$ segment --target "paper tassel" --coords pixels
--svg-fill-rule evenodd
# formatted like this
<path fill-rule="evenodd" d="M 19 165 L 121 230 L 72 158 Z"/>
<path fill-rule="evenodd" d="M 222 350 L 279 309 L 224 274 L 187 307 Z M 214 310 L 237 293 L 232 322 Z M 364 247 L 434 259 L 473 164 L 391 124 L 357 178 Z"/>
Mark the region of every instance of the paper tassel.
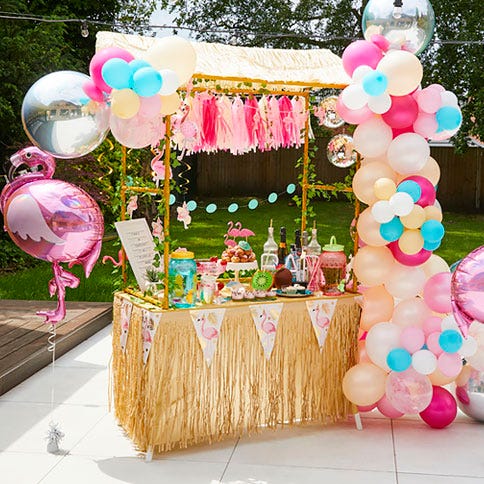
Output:
<path fill-rule="evenodd" d="M 125 352 L 126 348 L 127 341 L 131 316 L 133 305 L 129 300 L 123 299 L 121 306 L 121 329 L 120 342 L 122 351 Z"/>
<path fill-rule="evenodd" d="M 306 305 L 318 343 L 320 350 L 323 348 L 329 329 L 330 324 L 337 304 L 337 299 L 331 299 L 327 300 L 306 301 Z"/>
<path fill-rule="evenodd" d="M 153 313 L 146 309 L 142 309 L 142 327 L 143 349 L 143 363 L 146 364 L 155 334 L 159 324 L 162 314 L 163 313 Z"/>
<path fill-rule="evenodd" d="M 194 310 L 189 312 L 201 347 L 203 352 L 204 358 L 209 367 L 211 363 L 216 349 L 222 323 L 225 313 L 225 309 L 211 309 L 207 310 Z"/>
<path fill-rule="evenodd" d="M 279 319 L 283 308 L 283 303 L 278 303 L 274 304 L 267 304 L 250 306 L 251 314 L 258 333 L 261 344 L 263 348 L 266 359 L 269 360 L 275 343 L 275 341 Z"/>

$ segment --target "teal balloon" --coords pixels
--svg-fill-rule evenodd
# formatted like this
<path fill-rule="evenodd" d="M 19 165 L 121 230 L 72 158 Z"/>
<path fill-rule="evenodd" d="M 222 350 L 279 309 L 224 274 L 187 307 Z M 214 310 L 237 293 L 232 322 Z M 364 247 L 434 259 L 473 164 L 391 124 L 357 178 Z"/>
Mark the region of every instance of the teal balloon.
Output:
<path fill-rule="evenodd" d="M 439 248 L 441 244 L 441 240 L 440 240 L 436 242 L 432 242 L 426 241 L 424 238 L 424 243 L 423 247 L 424 249 L 429 251 L 433 251 Z"/>
<path fill-rule="evenodd" d="M 175 203 L 176 199 L 176 197 L 172 194 L 170 194 L 169 201 L 169 205 L 173 205 Z"/>
<path fill-rule="evenodd" d="M 160 73 L 151 67 L 142 67 L 135 72 L 132 77 L 132 81 L 133 89 L 139 96 L 144 97 L 150 97 L 154 95 L 160 91 L 162 84 L 162 77 Z"/>
<path fill-rule="evenodd" d="M 412 362 L 412 358 L 409 352 L 402 348 L 397 348 L 390 351 L 387 356 L 387 364 L 392 371 L 398 372 L 402 372 L 406 370 L 410 367 Z"/>
<path fill-rule="evenodd" d="M 239 207 L 237 203 L 233 203 L 229 205 L 228 210 L 229 213 L 233 213 L 237 211 Z"/>
<path fill-rule="evenodd" d="M 295 184 L 291 183 L 292 184 L 288 184 L 286 188 L 286 192 L 289 194 L 293 194 L 295 192 L 296 188 Z"/>
<path fill-rule="evenodd" d="M 362 86 L 364 90 L 368 95 L 373 96 L 378 96 L 382 94 L 386 91 L 388 84 L 388 80 L 386 75 L 378 71 L 372 71 L 365 75 L 362 81 Z"/>
<path fill-rule="evenodd" d="M 455 353 L 462 347 L 463 341 L 461 334 L 455 330 L 444 330 L 439 337 L 439 344 L 443 351 L 447 353 Z"/>
<path fill-rule="evenodd" d="M 214 213 L 217 209 L 217 205 L 214 203 L 210 203 L 206 208 L 206 212 L 210 214 Z"/>
<path fill-rule="evenodd" d="M 259 204 L 258 200 L 256 199 L 251 199 L 248 204 L 248 208 L 251 210 L 253 210 L 257 208 Z"/>
<path fill-rule="evenodd" d="M 278 197 L 277 193 L 273 192 L 268 196 L 268 202 L 271 203 L 275 203 L 277 201 Z"/>
<path fill-rule="evenodd" d="M 438 128 L 440 131 L 449 130 L 455 130 L 461 125 L 462 121 L 462 115 L 460 109 L 456 107 L 452 106 L 444 106 L 439 109 L 436 113 L 436 120 L 438 124 Z"/>
<path fill-rule="evenodd" d="M 424 222 L 421 228 L 421 234 L 425 242 L 432 243 L 436 243 L 441 241 L 445 233 L 445 230 L 443 226 L 439 221 L 435 220 L 428 220 Z"/>
<path fill-rule="evenodd" d="M 394 218 L 389 222 L 381 224 L 380 229 L 380 236 L 387 241 L 392 242 L 398 240 L 403 233 L 404 227 L 398 216 Z"/>
<path fill-rule="evenodd" d="M 403 180 L 397 187 L 397 192 L 403 192 L 409 194 L 412 198 L 415 204 L 419 200 L 422 194 L 422 190 L 419 184 L 412 180 Z"/>
<path fill-rule="evenodd" d="M 133 75 L 136 71 L 144 67 L 151 67 L 151 65 L 148 61 L 140 59 L 135 59 L 128 63 L 131 70 L 131 74 Z"/>
<path fill-rule="evenodd" d="M 189 200 L 187 204 L 187 208 L 189 211 L 193 211 L 196 210 L 197 206 L 197 205 L 196 201 L 193 200 Z"/>
<path fill-rule="evenodd" d="M 129 65 L 125 60 L 118 58 L 112 58 L 105 62 L 102 68 L 101 73 L 103 79 L 106 84 L 111 87 L 115 89 L 124 89 L 130 87 L 131 77 L 131 69 Z"/>

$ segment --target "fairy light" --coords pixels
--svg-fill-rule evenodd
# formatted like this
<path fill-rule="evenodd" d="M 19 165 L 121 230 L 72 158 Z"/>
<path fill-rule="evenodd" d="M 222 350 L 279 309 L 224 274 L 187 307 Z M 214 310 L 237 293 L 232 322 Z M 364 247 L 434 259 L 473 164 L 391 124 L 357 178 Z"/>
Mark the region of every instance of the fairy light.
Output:
<path fill-rule="evenodd" d="M 403 0 L 395 0 L 393 4 L 394 8 L 393 9 L 393 14 L 392 14 L 395 19 L 400 19 L 402 15 Z"/>

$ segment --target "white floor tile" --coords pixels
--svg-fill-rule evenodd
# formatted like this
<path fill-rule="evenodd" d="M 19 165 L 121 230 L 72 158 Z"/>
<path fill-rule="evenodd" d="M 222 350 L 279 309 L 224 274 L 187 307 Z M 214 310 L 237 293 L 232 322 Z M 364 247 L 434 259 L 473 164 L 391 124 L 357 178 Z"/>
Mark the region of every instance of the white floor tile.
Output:
<path fill-rule="evenodd" d="M 90 367 L 102 365 L 107 367 L 112 354 L 112 345 L 111 334 L 112 326 L 110 325 L 104 328 L 70 351 L 58 359 L 55 364 L 61 367 Z"/>
<path fill-rule="evenodd" d="M 484 480 L 484 460 L 482 450 L 484 446 L 484 427 L 477 423 L 455 423 L 444 429 L 431 429 L 423 422 L 406 420 L 408 421 L 393 421 L 397 472 L 405 473 L 438 474 L 453 476 L 461 476 L 480 477 Z"/>
<path fill-rule="evenodd" d="M 101 366 L 91 365 L 91 368 L 85 367 L 72 368 L 68 367 L 56 367 L 53 376 L 51 367 L 45 368 L 2 396 L 0 401 L 17 402 L 23 402 L 50 403 L 52 387 L 54 384 L 54 402 L 60 404 L 91 405 L 108 406 L 108 381 L 109 373 L 107 369 Z"/>
<path fill-rule="evenodd" d="M 483 482 L 482 478 L 477 477 L 477 478 L 470 477 L 454 476 L 433 475 L 425 474 L 420 474 L 398 473 L 398 484 L 480 484 Z"/>
<path fill-rule="evenodd" d="M 46 453 L 46 442 L 45 437 L 47 433 L 51 419 L 58 423 L 65 436 L 60 445 L 62 450 L 69 451 L 108 411 L 103 407 L 93 407 L 66 405 L 54 406 L 54 411 L 51 415 L 51 406 L 47 404 L 33 404 L 18 402 L 0 402 L 0 450 L 23 452 L 35 452 Z M 0 483 L 2 481 L 0 472 Z"/>
<path fill-rule="evenodd" d="M 230 463 L 222 479 L 222 484 L 320 484 L 324 482 L 332 484 L 347 484 L 351 482 L 362 484 L 396 484 L 395 473 L 391 472 L 359 471 L 302 467 L 274 466 L 249 465 L 234 464 Z"/>
<path fill-rule="evenodd" d="M 21 453 L 9 452 L 0 452 L 0 482 L 3 484 L 34 484 L 40 481 L 63 457 L 45 453 L 44 455 L 40 454 Z"/>
<path fill-rule="evenodd" d="M 394 472 L 392 436 L 390 420 L 374 419 L 367 424 L 364 431 L 356 431 L 353 422 L 347 422 L 325 426 L 313 425 L 309 426 L 288 428 L 272 432 L 266 431 L 262 434 L 242 438 L 236 448 L 230 463 L 265 465 L 281 465 L 334 468 L 343 469 L 385 471 Z"/>
<path fill-rule="evenodd" d="M 230 459 L 236 446 L 238 439 L 229 439 L 220 442 L 216 442 L 212 444 L 202 444 L 179 450 L 175 450 L 157 455 L 156 459 L 182 460 L 200 462 L 220 462 L 227 463 Z"/>
<path fill-rule="evenodd" d="M 219 482 L 225 467 L 223 463 L 190 462 L 180 461 L 156 460 L 146 464 L 141 458 L 119 458 L 97 459 L 79 456 L 66 456 L 41 482 L 41 484 L 84 484 L 88 483 L 97 484 L 127 483 L 132 484 L 209 484 Z"/>

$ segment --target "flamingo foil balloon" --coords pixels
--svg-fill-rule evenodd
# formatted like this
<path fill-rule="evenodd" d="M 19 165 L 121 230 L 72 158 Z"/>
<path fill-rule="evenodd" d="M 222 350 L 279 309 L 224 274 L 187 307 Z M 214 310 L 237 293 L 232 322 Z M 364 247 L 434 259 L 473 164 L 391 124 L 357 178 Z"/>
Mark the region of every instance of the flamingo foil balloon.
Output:
<path fill-rule="evenodd" d="M 56 309 L 51 311 L 39 311 L 37 315 L 45 317 L 46 323 L 54 324 L 65 318 L 65 287 L 76 288 L 79 284 L 79 278 L 61 267 L 59 263 L 67 263 L 69 268 L 76 264 L 81 264 L 88 278 L 100 254 L 104 226 L 102 214 L 96 202 L 83 190 L 64 181 L 52 179 L 55 169 L 55 161 L 53 157 L 36 147 L 27 147 L 14 154 L 10 160 L 12 165 L 9 175 L 9 182 L 4 188 L 0 196 L 0 209 L 4 216 L 5 229 L 16 245 L 31 256 L 52 263 L 54 277 L 49 283 L 49 292 L 51 296 L 57 295 L 58 301 Z M 30 168 L 40 166 L 42 170 L 26 173 L 13 179 L 13 174 L 22 164 Z"/>

